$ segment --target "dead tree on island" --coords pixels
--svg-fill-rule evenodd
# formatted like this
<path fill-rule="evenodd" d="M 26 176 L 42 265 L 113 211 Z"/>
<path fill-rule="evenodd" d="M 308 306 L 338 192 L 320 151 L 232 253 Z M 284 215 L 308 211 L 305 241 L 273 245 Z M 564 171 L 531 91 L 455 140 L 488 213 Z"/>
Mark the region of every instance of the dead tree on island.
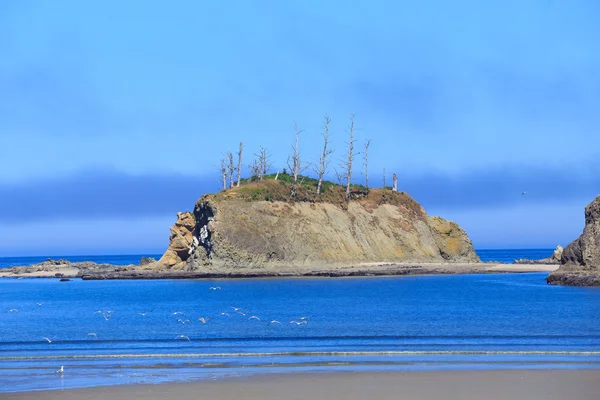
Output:
<path fill-rule="evenodd" d="M 348 150 L 347 157 L 343 166 L 346 172 L 346 200 L 349 201 L 350 199 L 350 188 L 352 176 L 352 169 L 353 161 L 355 156 L 354 149 L 354 145 L 356 140 L 354 139 L 355 123 L 355 115 L 351 113 L 350 120 L 350 124 L 347 131 L 349 138 L 347 145 L 348 145 Z"/>
<path fill-rule="evenodd" d="M 292 145 L 293 153 L 288 159 L 287 164 L 289 169 L 292 174 L 293 179 L 291 187 L 291 196 L 295 197 L 297 193 L 297 182 L 299 174 L 303 171 L 301 164 L 299 149 L 299 135 L 302 131 L 298 130 L 297 124 L 294 120 L 295 139 L 295 143 L 296 144 Z"/>
<path fill-rule="evenodd" d="M 364 157 L 365 177 L 365 185 L 368 191 L 369 187 L 369 182 L 368 163 L 368 154 L 369 148 L 371 141 L 371 139 L 367 139 L 365 143 Z"/>
<path fill-rule="evenodd" d="M 254 159 L 252 164 L 248 165 L 249 168 L 251 172 L 251 177 L 256 177 L 258 178 L 261 172 L 260 164 L 259 163 L 257 159 Z"/>
<path fill-rule="evenodd" d="M 234 174 L 235 170 L 233 158 L 233 153 L 229 152 L 227 153 L 228 159 L 228 172 L 229 176 L 230 188 L 234 188 Z"/>
<path fill-rule="evenodd" d="M 263 178 L 271 168 L 272 166 L 270 162 L 270 158 L 271 156 L 267 151 L 266 149 L 261 146 L 260 145 L 260 149 L 259 154 L 255 154 L 256 157 L 258 157 L 258 162 L 259 172 L 258 176 L 261 181 Z"/>
<path fill-rule="evenodd" d="M 397 190 L 397 176 L 394 172 L 393 177 L 393 189 L 392 189 L 395 193 Z"/>
<path fill-rule="evenodd" d="M 227 188 L 227 172 L 228 168 L 227 167 L 227 163 L 225 158 L 221 158 L 220 163 L 219 171 L 221 175 L 222 181 L 222 190 L 226 190 Z"/>
<path fill-rule="evenodd" d="M 237 187 L 239 187 L 241 182 L 242 159 L 243 144 L 244 143 L 240 142 L 239 150 L 237 154 L 238 156 L 237 176 Z"/>
<path fill-rule="evenodd" d="M 385 189 L 386 185 L 386 170 L 387 169 L 383 168 L 383 184 L 382 188 Z"/>
<path fill-rule="evenodd" d="M 318 179 L 317 190 L 316 192 L 318 196 L 321 192 L 323 177 L 326 172 L 330 161 L 327 160 L 328 156 L 332 154 L 334 151 L 328 148 L 329 140 L 329 125 L 331 121 L 330 117 L 326 114 L 324 117 L 324 122 L 323 127 L 324 131 L 322 135 L 323 137 L 323 149 L 319 161 L 318 167 L 314 167 L 314 172 L 318 175 Z"/>

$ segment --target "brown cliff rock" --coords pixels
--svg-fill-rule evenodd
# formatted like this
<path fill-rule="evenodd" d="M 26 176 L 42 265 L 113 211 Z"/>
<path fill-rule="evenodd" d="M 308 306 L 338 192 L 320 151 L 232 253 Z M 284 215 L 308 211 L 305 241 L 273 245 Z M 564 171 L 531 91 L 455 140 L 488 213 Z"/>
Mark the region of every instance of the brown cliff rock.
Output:
<path fill-rule="evenodd" d="M 348 203 L 327 200 L 319 201 L 277 201 L 277 192 L 280 182 L 266 180 L 249 189 L 245 187 L 202 196 L 195 206 L 193 223 L 191 217 L 179 218 L 171 233 L 171 244 L 159 264 L 191 271 L 214 273 L 285 269 L 301 273 L 339 266 L 386 262 L 480 262 L 464 229 L 455 223 L 436 217 L 429 217 L 421 206 L 405 193 L 371 189 Z M 261 198 L 276 199 L 268 201 Z"/>
<path fill-rule="evenodd" d="M 572 242 L 563 250 L 561 258 L 561 267 L 547 278 L 548 283 L 555 284 L 582 286 L 596 286 L 600 285 L 600 195 L 585 208 L 585 227 L 581 236 Z"/>
<path fill-rule="evenodd" d="M 196 223 L 193 214 L 188 212 L 181 212 L 177 214 L 177 220 L 170 230 L 170 242 L 166 251 L 157 263 L 161 266 L 168 268 L 177 268 L 183 267 L 183 263 L 189 258 L 189 252 L 193 242 L 193 233 Z"/>

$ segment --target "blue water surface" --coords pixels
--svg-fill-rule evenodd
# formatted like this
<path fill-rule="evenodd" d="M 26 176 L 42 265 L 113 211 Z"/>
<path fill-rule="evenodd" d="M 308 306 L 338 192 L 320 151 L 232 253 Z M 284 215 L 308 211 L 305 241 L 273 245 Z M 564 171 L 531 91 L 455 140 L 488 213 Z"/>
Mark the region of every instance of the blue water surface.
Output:
<path fill-rule="evenodd" d="M 544 273 L 365 278 L 317 278 L 210 280 L 82 281 L 60 282 L 56 279 L 0 279 L 0 391 L 51 389 L 124 383 L 159 382 L 193 379 L 214 379 L 256 372 L 285 372 L 351 369 L 358 370 L 497 368 L 598 368 L 600 359 L 600 289 L 547 286 Z M 56 375 L 55 371 L 62 365 L 65 373 Z"/>
<path fill-rule="evenodd" d="M 8 268 L 14 266 L 25 266 L 40 263 L 47 260 L 49 258 L 56 260 L 62 259 L 74 262 L 92 261 L 100 264 L 105 263 L 122 266 L 131 265 L 138 265 L 142 257 L 152 257 L 156 259 L 160 258 L 162 254 L 133 254 L 131 255 L 93 255 L 61 256 L 38 256 L 16 257 L 0 257 L 0 268 Z"/>

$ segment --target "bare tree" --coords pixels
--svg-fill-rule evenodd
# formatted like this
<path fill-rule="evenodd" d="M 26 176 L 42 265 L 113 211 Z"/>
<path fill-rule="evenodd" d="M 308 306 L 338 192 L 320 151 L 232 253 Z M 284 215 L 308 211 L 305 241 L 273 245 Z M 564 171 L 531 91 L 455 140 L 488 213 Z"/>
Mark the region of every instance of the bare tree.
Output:
<path fill-rule="evenodd" d="M 239 187 L 241 182 L 241 176 L 242 162 L 242 158 L 243 144 L 244 143 L 240 142 L 239 150 L 237 154 L 238 156 L 237 176 L 237 187 Z"/>
<path fill-rule="evenodd" d="M 229 176 L 230 188 L 234 188 L 234 174 L 235 170 L 233 158 L 233 153 L 229 152 L 227 153 L 228 161 L 228 172 Z"/>
<path fill-rule="evenodd" d="M 383 168 L 383 189 L 385 189 L 386 185 L 386 170 L 387 169 Z"/>
<path fill-rule="evenodd" d="M 397 190 L 397 176 L 394 172 L 393 177 L 393 188 L 392 190 L 396 192 Z"/>
<path fill-rule="evenodd" d="M 297 193 L 297 184 L 298 176 L 303 170 L 299 150 L 299 135 L 302 131 L 299 130 L 295 121 L 294 122 L 295 139 L 295 143 L 296 144 L 292 145 L 293 153 L 288 159 L 287 163 L 290 170 L 293 178 L 291 192 L 291 196 L 295 197 Z"/>
<path fill-rule="evenodd" d="M 347 145 L 348 145 L 348 150 L 347 157 L 343 165 L 346 172 L 346 201 L 350 200 L 350 188 L 352 176 L 352 167 L 354 158 L 356 154 L 354 152 L 354 145 L 356 141 L 354 138 L 355 124 L 355 115 L 351 113 L 350 120 L 350 124 L 346 132 L 347 132 L 349 137 Z"/>
<path fill-rule="evenodd" d="M 366 188 L 369 189 L 369 183 L 368 164 L 368 153 L 371 142 L 371 139 L 367 139 L 365 143 L 364 157 L 365 177 Z"/>
<path fill-rule="evenodd" d="M 270 162 L 270 160 L 271 154 L 267 152 L 267 150 L 261 146 L 260 145 L 260 149 L 259 154 L 255 154 L 255 156 L 259 158 L 257 162 L 260 170 L 258 175 L 260 180 L 264 179 L 263 178 L 271 168 L 272 166 Z"/>
<path fill-rule="evenodd" d="M 248 165 L 251 171 L 251 176 L 254 177 L 259 177 L 259 176 L 261 173 L 261 169 L 259 164 L 257 160 L 255 159 L 254 159 L 252 164 Z"/>
<path fill-rule="evenodd" d="M 221 175 L 222 181 L 222 190 L 226 190 L 227 188 L 227 178 L 228 172 L 227 163 L 225 158 L 221 158 L 220 163 L 219 171 Z"/>
<path fill-rule="evenodd" d="M 329 116 L 325 113 L 323 127 L 324 131 L 322 135 L 324 140 L 323 141 L 323 149 L 319 161 L 318 167 L 314 168 L 314 172 L 318 175 L 317 195 L 321 194 L 321 189 L 322 185 L 323 177 L 326 172 L 330 161 L 327 160 L 327 157 L 334 151 L 328 148 L 329 140 L 329 127 L 331 120 Z"/>

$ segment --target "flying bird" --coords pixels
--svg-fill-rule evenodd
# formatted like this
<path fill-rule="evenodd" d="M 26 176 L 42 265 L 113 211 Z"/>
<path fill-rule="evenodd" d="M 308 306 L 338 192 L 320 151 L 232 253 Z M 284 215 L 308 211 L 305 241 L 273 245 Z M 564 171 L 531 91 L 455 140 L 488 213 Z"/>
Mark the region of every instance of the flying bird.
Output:
<path fill-rule="evenodd" d="M 178 312 L 174 312 L 170 315 L 184 315 L 184 313 L 182 312 L 176 311 Z"/>
<path fill-rule="evenodd" d="M 268 326 L 272 324 L 280 324 L 282 323 L 276 320 L 273 320 L 271 321 L 266 325 Z"/>
<path fill-rule="evenodd" d="M 223 289 L 219 286 L 215 286 L 217 287 L 209 287 L 209 290 L 214 290 L 212 291 L 221 290 Z"/>
<path fill-rule="evenodd" d="M 56 374 L 62 375 L 64 371 L 64 366 L 61 366 L 59 370 L 55 371 L 55 375 Z"/>
<path fill-rule="evenodd" d="M 180 318 L 180 319 L 177 320 L 177 322 L 181 322 L 183 324 L 190 322 L 192 322 L 188 319 L 186 319 L 184 320 Z"/>
<path fill-rule="evenodd" d="M 218 315 L 225 316 L 229 317 L 230 315 L 229 314 L 225 312 L 222 312 Z"/>
<path fill-rule="evenodd" d="M 185 339 L 189 341 L 190 341 L 189 337 L 184 335 L 179 335 L 175 337 L 175 340 L 180 339 Z"/>
<path fill-rule="evenodd" d="M 46 337 L 44 337 L 42 338 L 48 342 L 48 343 L 52 343 L 52 340 Z"/>
<path fill-rule="evenodd" d="M 523 190 L 522 195 L 526 195 L 527 193 L 528 192 L 524 191 Z"/>
<path fill-rule="evenodd" d="M 198 321 L 203 322 L 201 323 L 206 324 L 210 319 L 209 317 L 203 318 L 205 317 L 202 317 L 198 318 Z"/>
<path fill-rule="evenodd" d="M 12 309 L 10 309 L 6 311 L 6 313 L 19 312 L 20 312 L 18 309 L 14 308 Z"/>
<path fill-rule="evenodd" d="M 139 312 L 137 314 L 144 317 L 149 313 L 152 311 L 150 311 L 146 312 L 143 312 L 145 313 Z"/>
<path fill-rule="evenodd" d="M 39 305 L 37 306 L 41 306 L 45 303 L 43 302 L 35 302 L 35 304 Z"/>
<path fill-rule="evenodd" d="M 95 333 L 91 332 L 93 333 L 88 333 L 87 335 L 88 337 L 91 336 L 95 337 L 97 340 L 97 336 L 96 333 Z"/>
<path fill-rule="evenodd" d="M 248 320 L 252 320 L 254 319 L 258 321 L 260 321 L 260 318 L 254 315 L 250 317 L 249 316 Z"/>

